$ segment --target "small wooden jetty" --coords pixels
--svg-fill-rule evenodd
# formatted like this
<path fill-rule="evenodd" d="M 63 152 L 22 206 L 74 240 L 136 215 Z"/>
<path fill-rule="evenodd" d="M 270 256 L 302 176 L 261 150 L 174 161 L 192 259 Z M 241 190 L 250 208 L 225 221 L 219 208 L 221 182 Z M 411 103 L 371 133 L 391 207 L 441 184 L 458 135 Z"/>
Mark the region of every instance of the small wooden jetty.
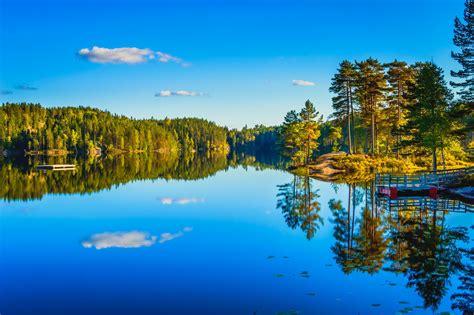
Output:
<path fill-rule="evenodd" d="M 45 164 L 43 165 L 37 165 L 36 168 L 42 170 L 75 170 L 76 166 L 73 164 Z"/>
<path fill-rule="evenodd" d="M 439 191 L 444 190 L 446 186 L 460 181 L 470 175 L 474 175 L 474 167 L 469 167 L 469 168 L 435 171 L 420 172 L 410 175 L 376 174 L 375 181 L 378 193 L 384 195 L 388 196 L 393 199 L 404 196 L 428 196 L 432 198 L 437 198 Z"/>

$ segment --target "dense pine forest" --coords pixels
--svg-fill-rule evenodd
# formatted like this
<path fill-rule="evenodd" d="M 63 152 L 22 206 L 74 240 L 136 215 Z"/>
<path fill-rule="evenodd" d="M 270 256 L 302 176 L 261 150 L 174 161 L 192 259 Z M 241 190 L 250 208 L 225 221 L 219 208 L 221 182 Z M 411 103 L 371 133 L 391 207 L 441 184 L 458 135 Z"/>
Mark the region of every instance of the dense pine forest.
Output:
<path fill-rule="evenodd" d="M 123 116 L 115 115 L 108 112 L 88 107 L 71 107 L 45 108 L 38 104 L 17 104 L 5 103 L 0 108 L 0 150 L 6 155 L 30 154 L 49 155 L 80 154 L 98 155 L 103 154 L 114 154 L 126 152 L 149 152 L 153 151 L 164 152 L 178 151 L 187 152 L 227 152 L 231 149 L 240 152 L 248 152 L 271 151 L 277 148 L 278 133 L 276 128 L 272 127 L 258 126 L 251 128 L 245 127 L 241 130 L 222 127 L 204 119 L 192 118 L 168 119 L 161 120 L 151 119 L 134 119 Z"/>
<path fill-rule="evenodd" d="M 44 108 L 38 104 L 23 104 L 5 104 L 0 107 L 0 149 L 12 154 L 25 152 L 47 154 L 84 153 L 94 154 L 103 153 L 152 151 L 166 152 L 179 150 L 200 151 L 228 151 L 227 136 L 227 129 L 203 119 L 166 119 L 162 120 L 148 119 L 138 120 L 112 114 L 106 111 L 85 107 Z"/>

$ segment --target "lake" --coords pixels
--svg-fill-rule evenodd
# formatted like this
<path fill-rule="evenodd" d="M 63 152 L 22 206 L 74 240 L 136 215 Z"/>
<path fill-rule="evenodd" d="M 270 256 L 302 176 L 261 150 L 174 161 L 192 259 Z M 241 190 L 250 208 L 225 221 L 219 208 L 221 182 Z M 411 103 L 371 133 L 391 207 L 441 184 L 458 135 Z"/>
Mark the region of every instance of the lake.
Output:
<path fill-rule="evenodd" d="M 74 161 L 79 166 L 76 171 L 36 171 L 32 166 L 39 161 L 3 162 L 0 166 L 1 181 L 0 194 L 0 310 L 1 315 L 20 314 L 413 314 L 462 314 L 459 309 L 451 310 L 451 306 L 469 299 L 468 292 L 460 288 L 462 275 L 469 280 L 468 267 L 473 265 L 465 249 L 472 247 L 474 216 L 461 203 L 444 212 L 441 204 L 426 199 L 423 207 L 394 205 L 375 194 L 373 183 L 351 184 L 334 184 L 294 175 L 283 170 L 284 163 L 277 158 L 234 156 L 215 156 L 178 158 L 162 157 L 121 157 L 113 159 Z"/>

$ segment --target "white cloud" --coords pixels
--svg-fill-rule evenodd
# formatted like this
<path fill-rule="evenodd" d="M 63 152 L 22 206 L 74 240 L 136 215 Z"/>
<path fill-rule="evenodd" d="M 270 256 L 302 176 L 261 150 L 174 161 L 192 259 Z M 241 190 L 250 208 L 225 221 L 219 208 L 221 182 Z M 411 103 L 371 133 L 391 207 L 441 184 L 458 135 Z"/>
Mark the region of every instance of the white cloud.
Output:
<path fill-rule="evenodd" d="M 157 51 L 156 54 L 158 57 L 158 61 L 167 63 L 165 62 L 173 61 L 179 63 L 183 61 L 181 59 L 165 53 Z"/>
<path fill-rule="evenodd" d="M 95 234 L 90 237 L 90 239 L 82 242 L 82 246 L 86 248 L 90 248 L 94 247 L 99 250 L 102 249 L 117 247 L 115 248 L 131 248 L 148 247 L 154 245 L 157 239 L 157 236 L 150 236 L 148 233 L 139 231 L 132 231 L 128 232 L 108 232 Z"/>
<path fill-rule="evenodd" d="M 158 93 L 155 94 L 156 97 L 161 97 L 180 96 L 192 96 L 190 97 L 199 96 L 204 96 L 205 94 L 206 93 L 192 91 L 184 90 L 173 91 L 167 90 L 163 90 Z"/>
<path fill-rule="evenodd" d="M 179 90 L 174 93 L 178 96 L 198 96 L 202 94 L 202 93 L 191 91 L 181 90 Z"/>
<path fill-rule="evenodd" d="M 172 92 L 168 90 L 165 90 L 161 91 L 157 94 L 154 96 L 167 97 L 172 96 Z"/>
<path fill-rule="evenodd" d="M 158 51 L 156 52 L 147 48 L 126 47 L 118 48 L 106 48 L 94 46 L 92 49 L 86 48 L 79 50 L 79 54 L 91 62 L 100 63 L 129 64 L 135 64 L 147 62 L 149 60 L 154 60 L 156 59 L 160 62 L 166 63 L 172 61 L 185 67 L 190 65 L 189 63 L 185 62 L 180 58 Z"/>
<path fill-rule="evenodd" d="M 204 199 L 202 198 L 179 198 L 175 199 L 171 198 L 161 198 L 160 201 L 163 205 L 169 205 L 176 204 L 183 205 L 195 203 L 199 203 L 204 202 Z"/>
<path fill-rule="evenodd" d="M 180 231 L 176 233 L 162 233 L 160 236 L 159 243 L 161 244 L 172 240 L 183 236 L 184 234 L 184 233 Z"/>
<path fill-rule="evenodd" d="M 314 86 L 315 84 L 314 82 L 302 80 L 294 80 L 292 81 L 293 85 L 298 86 Z"/>
<path fill-rule="evenodd" d="M 172 233 L 166 232 L 168 233 L 162 233 L 160 236 L 159 243 L 162 244 L 169 241 L 182 237 L 185 234 L 183 233 L 188 233 L 192 231 L 194 229 L 191 227 L 184 227 L 183 230 L 176 233 Z"/>

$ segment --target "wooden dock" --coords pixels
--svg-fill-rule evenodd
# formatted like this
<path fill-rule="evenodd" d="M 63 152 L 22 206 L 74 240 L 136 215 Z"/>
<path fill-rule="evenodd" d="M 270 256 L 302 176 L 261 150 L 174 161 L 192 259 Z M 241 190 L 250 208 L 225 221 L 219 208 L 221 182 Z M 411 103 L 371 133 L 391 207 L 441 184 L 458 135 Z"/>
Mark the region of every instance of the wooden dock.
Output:
<path fill-rule="evenodd" d="M 414 174 L 408 175 L 376 174 L 375 181 L 378 193 L 388 196 L 394 200 L 400 196 L 428 196 L 432 198 L 437 198 L 438 191 L 447 185 L 454 183 L 467 176 L 474 174 L 474 167 L 470 167 L 468 168 L 455 169 L 449 170 L 435 171 L 419 172 Z"/>
<path fill-rule="evenodd" d="M 393 199 L 388 196 L 381 196 L 377 198 L 377 205 L 389 211 L 398 211 L 433 210 L 453 212 L 459 212 L 463 213 L 468 212 L 474 212 L 474 204 L 466 203 L 460 200 L 450 199 L 446 199 L 442 197 L 438 199 L 434 199 L 428 196 L 406 197 L 400 197 L 396 199 Z"/>
<path fill-rule="evenodd" d="M 42 165 L 37 165 L 36 168 L 40 170 L 75 170 L 76 168 L 77 167 L 73 164 L 46 164 Z"/>

